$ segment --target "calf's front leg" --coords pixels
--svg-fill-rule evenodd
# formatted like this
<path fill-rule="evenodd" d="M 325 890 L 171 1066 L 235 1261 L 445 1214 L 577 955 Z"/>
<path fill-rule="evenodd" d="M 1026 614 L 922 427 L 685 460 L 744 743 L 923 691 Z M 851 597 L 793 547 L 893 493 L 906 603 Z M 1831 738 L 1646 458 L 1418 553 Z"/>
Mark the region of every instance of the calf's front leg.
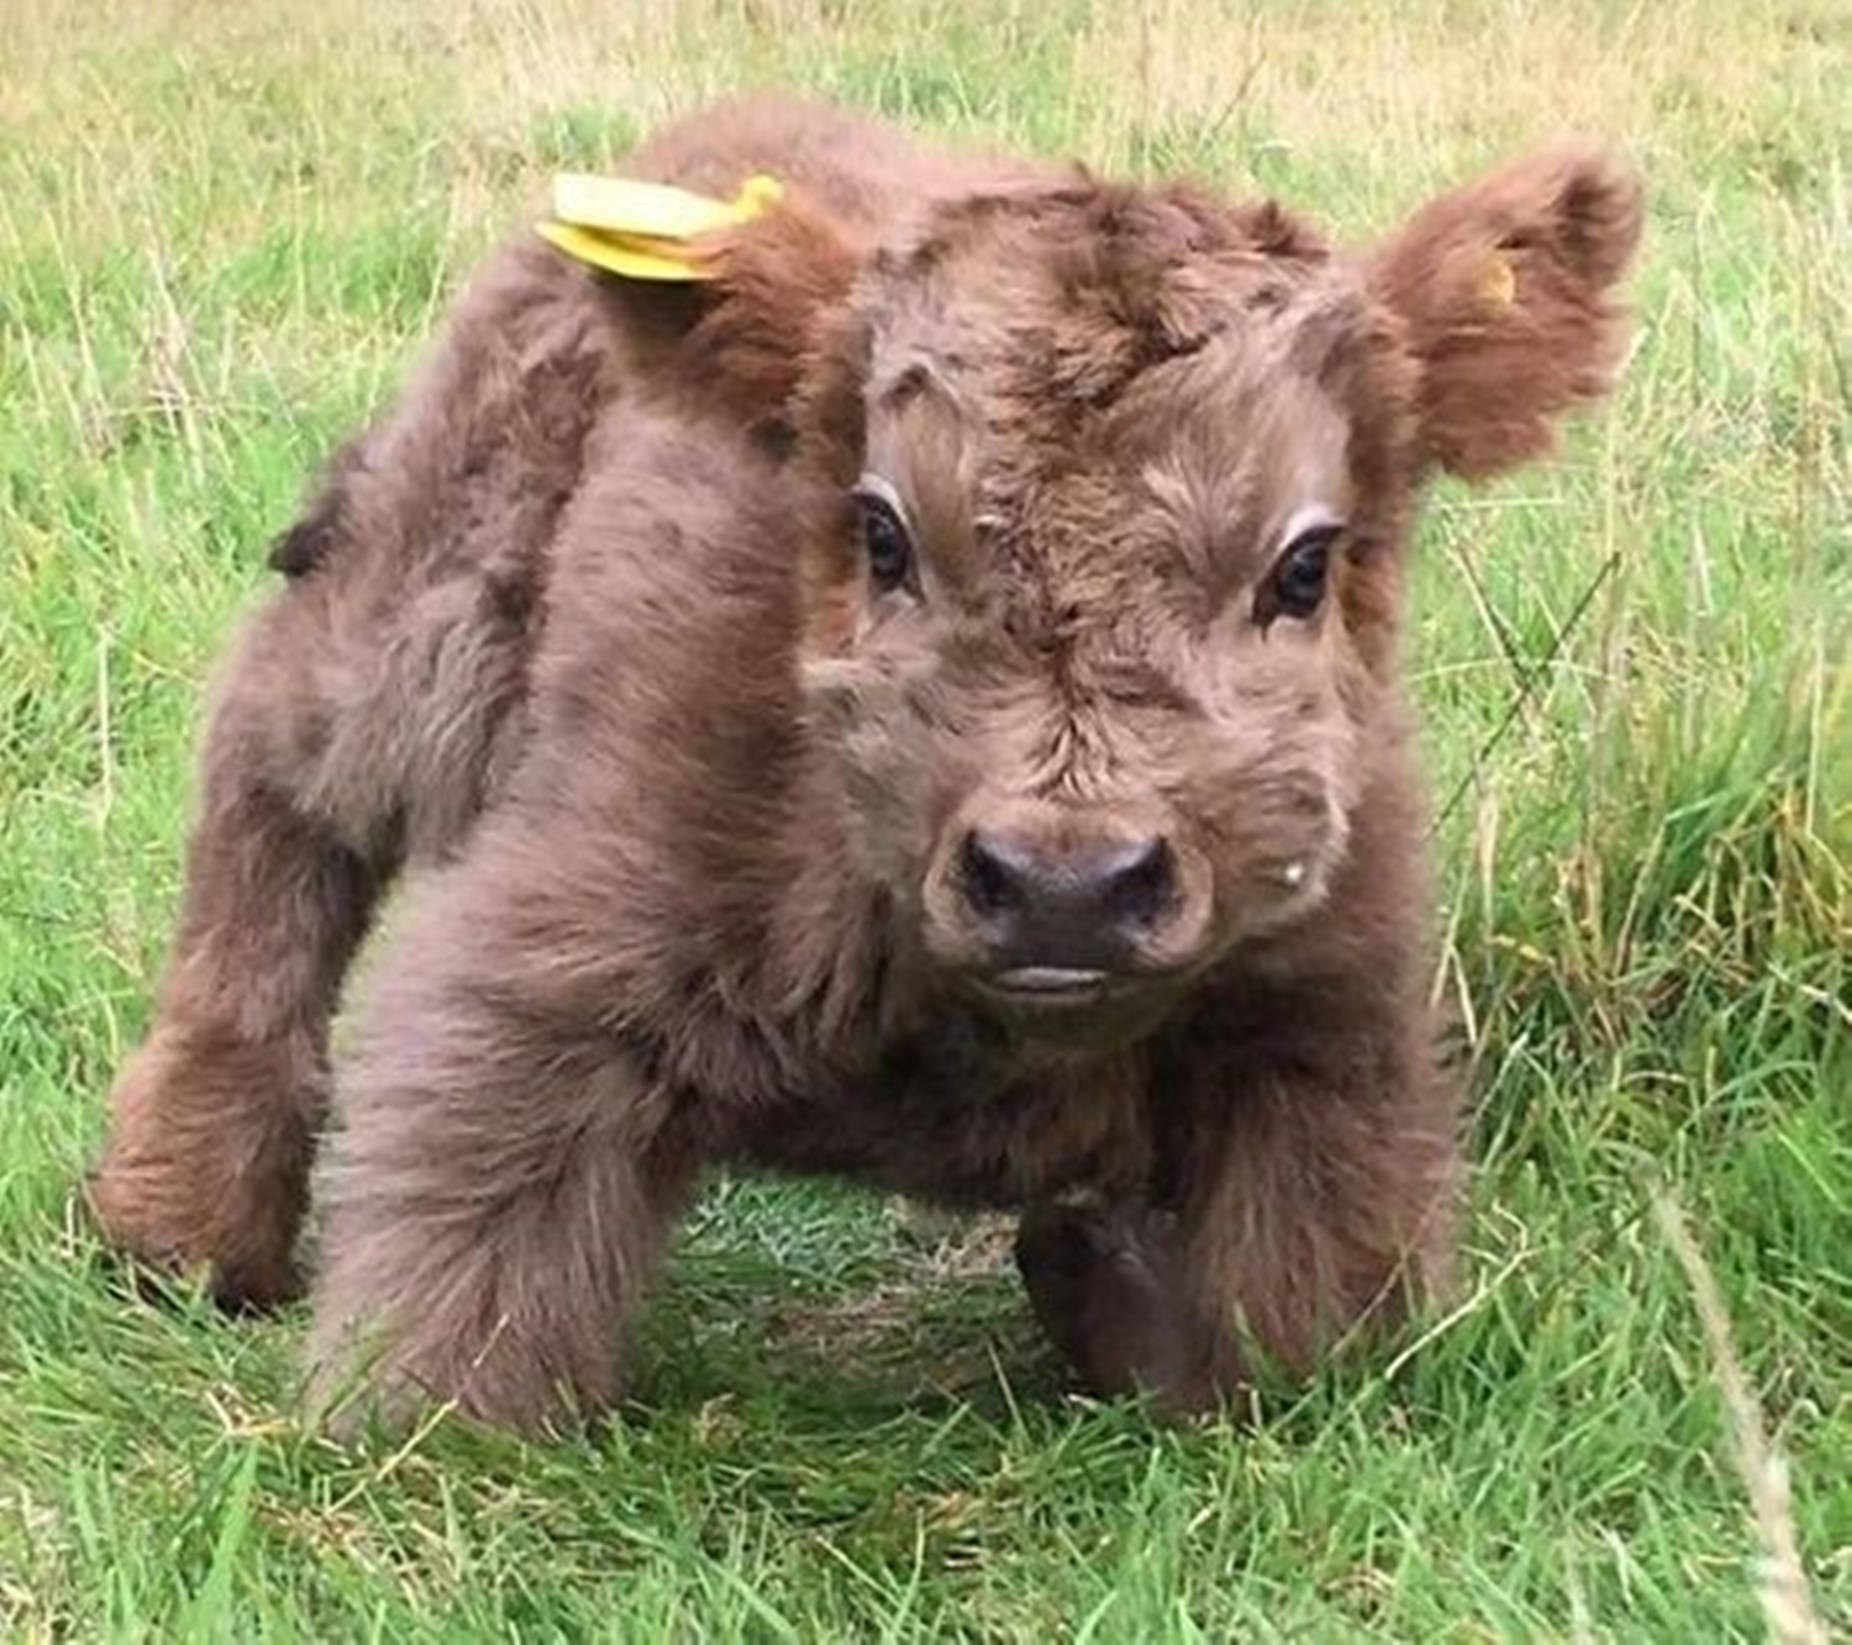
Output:
<path fill-rule="evenodd" d="M 448 1400 L 468 1416 L 531 1432 L 605 1408 L 620 1392 L 620 1336 L 690 1179 L 692 1160 L 668 1135 L 668 1100 L 617 1042 L 592 1022 L 579 990 L 597 983 L 574 971 L 572 937 L 550 937 L 545 912 L 507 883 L 496 863 L 471 856 L 427 887 L 421 909 L 383 957 L 354 1056 L 342 1069 L 318 1192 L 327 1208 L 311 1335 L 312 1405 L 346 1427 L 370 1413 L 395 1426 L 420 1405 Z"/>
<path fill-rule="evenodd" d="M 1459 1163 L 1453 1089 L 1417 1044 L 1374 1049 L 1340 1033 L 1325 1044 L 1323 1059 L 1210 1058 L 1190 1088 L 1172 1094 L 1179 1120 L 1170 1139 L 1176 1168 L 1164 1202 L 1034 1207 L 1019 1230 L 1017 1257 L 1036 1315 L 1088 1387 L 1103 1394 L 1143 1393 L 1174 1414 L 1205 1409 L 1249 1383 L 1262 1368 L 1303 1376 L 1347 1334 L 1390 1329 L 1447 1281 Z M 1230 1071 L 1224 1087 L 1213 1071 L 1218 1061 Z"/>
<path fill-rule="evenodd" d="M 1101 1204 L 1046 1203 L 1032 1207 L 1020 1222 L 1015 1243 L 1015 1258 L 1038 1323 L 1087 1389 L 1106 1395 L 1150 1393 L 1168 1408 L 1187 1409 L 1205 1403 L 1209 1337 L 1186 1302 L 1176 1215 L 1136 1200 Z"/>

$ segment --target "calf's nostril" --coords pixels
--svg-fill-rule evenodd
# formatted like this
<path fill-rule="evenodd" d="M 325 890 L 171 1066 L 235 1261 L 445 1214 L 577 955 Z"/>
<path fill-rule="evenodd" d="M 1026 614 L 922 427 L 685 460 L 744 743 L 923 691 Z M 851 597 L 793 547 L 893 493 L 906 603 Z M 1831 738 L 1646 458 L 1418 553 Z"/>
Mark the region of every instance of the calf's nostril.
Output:
<path fill-rule="evenodd" d="M 1119 921 L 1146 923 L 1156 918 L 1170 901 L 1173 889 L 1173 858 L 1168 844 L 1159 837 L 1122 847 L 1101 870 L 1101 899 L 1108 914 Z"/>
<path fill-rule="evenodd" d="M 1025 900 L 1023 864 L 1005 843 L 997 841 L 977 829 L 965 835 L 960 852 L 959 873 L 965 898 L 976 912 L 987 916 L 1001 914 L 1021 906 Z"/>

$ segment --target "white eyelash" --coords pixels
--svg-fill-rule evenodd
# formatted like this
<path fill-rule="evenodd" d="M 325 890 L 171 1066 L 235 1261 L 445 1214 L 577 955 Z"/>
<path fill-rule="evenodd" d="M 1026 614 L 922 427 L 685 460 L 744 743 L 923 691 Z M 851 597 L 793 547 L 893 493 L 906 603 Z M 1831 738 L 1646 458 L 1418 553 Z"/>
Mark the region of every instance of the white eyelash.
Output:
<path fill-rule="evenodd" d="M 1308 531 L 1341 527 L 1344 521 L 1336 509 L 1323 502 L 1314 502 L 1300 506 L 1288 518 L 1279 538 L 1280 547 L 1284 547 Z"/>
<path fill-rule="evenodd" d="M 856 484 L 856 491 L 879 498 L 889 506 L 907 529 L 912 531 L 912 523 L 909 511 L 897 488 L 885 476 L 872 472 L 863 472 Z"/>

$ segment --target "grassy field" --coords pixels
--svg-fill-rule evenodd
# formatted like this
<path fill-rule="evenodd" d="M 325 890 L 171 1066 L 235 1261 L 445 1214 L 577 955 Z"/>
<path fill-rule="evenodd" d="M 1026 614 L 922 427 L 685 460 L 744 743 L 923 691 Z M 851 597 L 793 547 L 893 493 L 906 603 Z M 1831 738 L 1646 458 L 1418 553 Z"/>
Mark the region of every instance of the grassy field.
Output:
<path fill-rule="evenodd" d="M 1768 1627 L 1758 1560 L 1785 1525 L 1826 1625 L 1852 1629 L 1852 553 L 1848 540 L 1852 212 L 1852 14 L 1837 0 L 1279 2 L 1269 4 L 789 0 L 376 0 L 5 0 L 0 6 L 0 1634 L 26 1638 L 1186 1639 L 1754 1638 Z M 1424 527 L 1413 652 L 1439 800 L 1445 945 L 1437 976 L 1471 1067 L 1476 1175 L 1464 1298 L 1408 1355 L 1331 1374 L 1265 1417 L 1155 1433 L 1135 1410 L 1066 1397 L 986 1227 L 927 1237 L 876 1200 L 816 1185 L 717 1182 L 692 1219 L 645 1328 L 638 1407 L 597 1439 L 533 1447 L 441 1426 L 396 1449 L 345 1453 L 292 1426 L 299 1316 L 253 1325 L 126 1297 L 71 1212 L 70 1186 L 98 1139 L 109 1072 L 139 1031 L 174 903 L 197 687 L 313 463 L 391 387 L 461 273 L 559 164 L 610 165 L 640 128 L 712 91 L 751 81 L 804 84 L 941 129 L 1285 194 L 1359 237 L 1478 164 L 1568 129 L 1607 135 L 1638 158 L 1652 188 L 1637 350 L 1615 410 L 1578 428 L 1559 461 L 1481 494 L 1442 490 Z M 1791 1502 L 1754 1503 L 1691 1284 L 1652 1207 L 1663 1185 L 1716 1276 L 1752 1401 L 1791 1469 Z"/>

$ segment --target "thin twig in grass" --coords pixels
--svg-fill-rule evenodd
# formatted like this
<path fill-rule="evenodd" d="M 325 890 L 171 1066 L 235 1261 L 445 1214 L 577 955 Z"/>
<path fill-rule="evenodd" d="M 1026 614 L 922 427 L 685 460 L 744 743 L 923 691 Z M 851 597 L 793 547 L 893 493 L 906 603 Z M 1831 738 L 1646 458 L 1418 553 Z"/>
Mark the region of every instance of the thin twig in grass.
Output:
<path fill-rule="evenodd" d="M 1662 1233 L 1684 1269 L 1707 1340 L 1715 1372 L 1734 1433 L 1737 1467 L 1749 1494 L 1763 1554 L 1759 1595 L 1771 1639 L 1790 1645 L 1827 1645 L 1827 1634 L 1815 1611 L 1795 1535 L 1786 1462 L 1764 1435 L 1759 1410 L 1735 1352 L 1727 1312 L 1715 1280 L 1668 1189 L 1657 1188 L 1651 1202 Z"/>
<path fill-rule="evenodd" d="M 1392 1382 L 1404 1366 L 1421 1354 L 1434 1342 L 1454 1329 L 1466 1319 L 1482 1310 L 1532 1255 L 1530 1249 L 1520 1251 L 1501 1265 L 1497 1272 L 1480 1280 L 1468 1295 L 1443 1315 L 1433 1320 L 1412 1340 L 1406 1343 L 1384 1367 L 1380 1374 L 1382 1382 Z"/>
<path fill-rule="evenodd" d="M 1477 751 L 1469 769 L 1456 785 L 1430 826 L 1430 835 L 1444 826 L 1468 791 L 1478 780 L 1485 764 L 1528 704 L 1539 682 L 1544 679 L 1589 610 L 1596 595 L 1620 564 L 1620 554 L 1617 549 L 1605 559 L 1556 633 L 1548 650 L 1508 705 L 1504 714 Z"/>
<path fill-rule="evenodd" d="M 429 1438 L 458 1408 L 456 1400 L 446 1400 L 434 1404 L 422 1415 L 411 1432 L 384 1460 L 379 1466 L 371 1470 L 330 1505 L 326 1513 L 332 1517 L 341 1513 L 370 1490 L 383 1485 L 409 1459 L 422 1449 Z"/>
<path fill-rule="evenodd" d="M 1516 680 L 1522 699 L 1535 687 L 1535 671 L 1525 657 L 1519 640 L 1490 597 L 1470 558 L 1449 541 L 1446 551 L 1484 626 L 1488 629 Z"/>

